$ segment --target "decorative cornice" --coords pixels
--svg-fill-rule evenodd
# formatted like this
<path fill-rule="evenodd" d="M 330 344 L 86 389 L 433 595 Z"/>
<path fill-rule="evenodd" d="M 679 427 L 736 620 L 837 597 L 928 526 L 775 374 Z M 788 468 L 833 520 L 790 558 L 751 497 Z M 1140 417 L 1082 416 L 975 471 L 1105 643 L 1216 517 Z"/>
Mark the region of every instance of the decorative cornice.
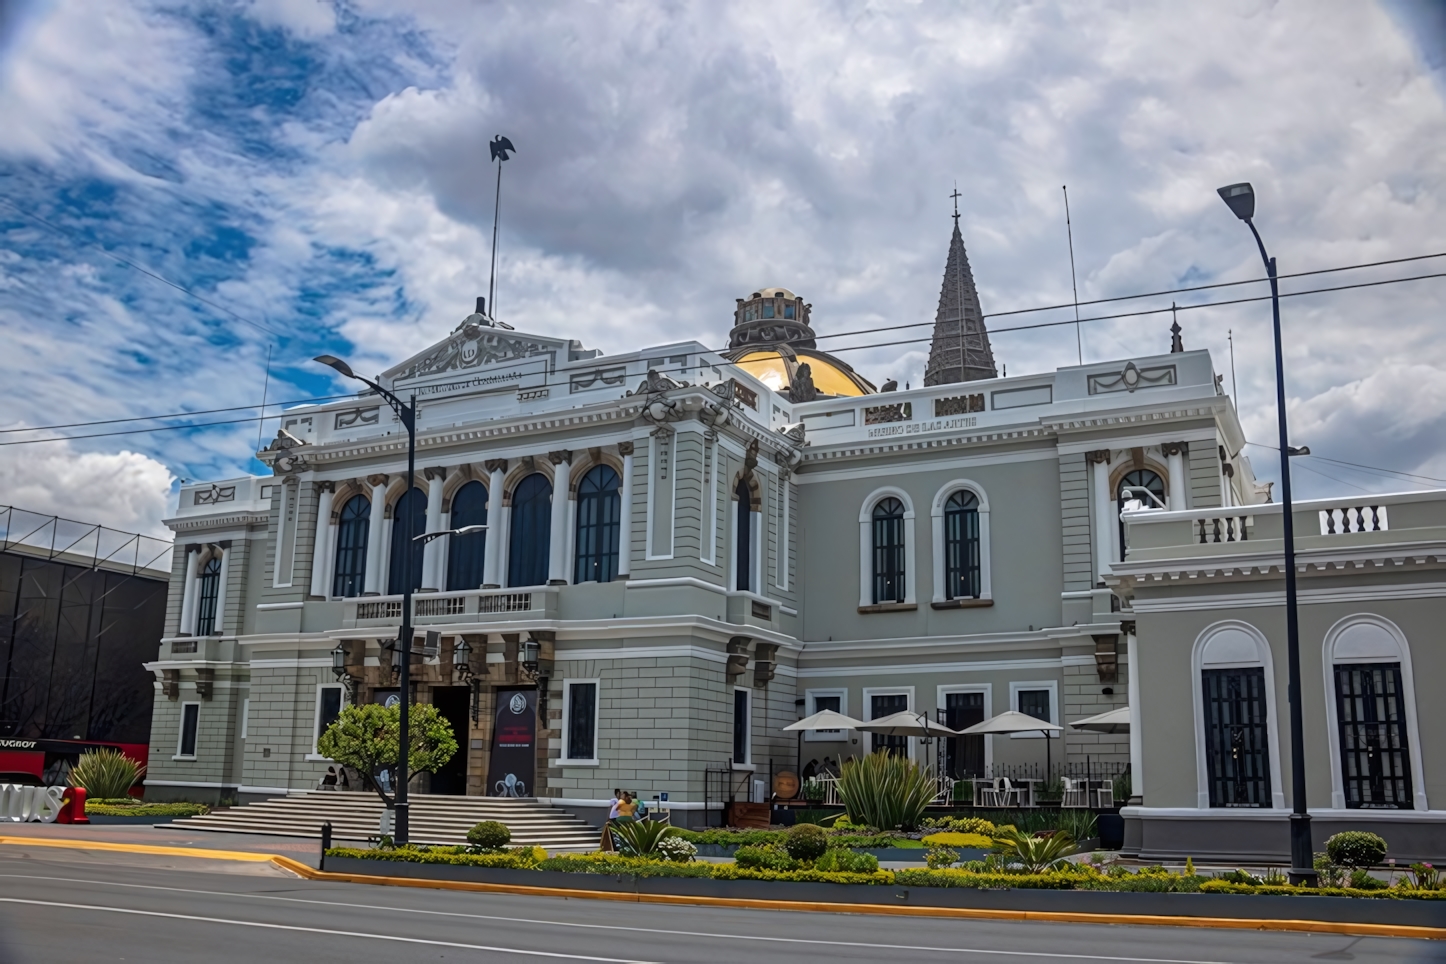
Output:
<path fill-rule="evenodd" d="M 229 526 L 268 522 L 270 518 L 269 510 L 233 512 L 221 515 L 187 516 L 164 519 L 162 523 L 175 532 L 192 531 Z"/>
<path fill-rule="evenodd" d="M 1284 549 L 1220 556 L 1113 563 L 1113 574 L 1105 580 L 1112 586 L 1151 586 L 1188 580 L 1222 581 L 1229 580 L 1258 580 L 1282 576 Z M 1367 571 L 1392 570 L 1407 566 L 1446 565 L 1446 541 L 1433 540 L 1417 543 L 1348 546 L 1328 549 L 1296 549 L 1297 573 L 1308 576 L 1356 570 Z"/>

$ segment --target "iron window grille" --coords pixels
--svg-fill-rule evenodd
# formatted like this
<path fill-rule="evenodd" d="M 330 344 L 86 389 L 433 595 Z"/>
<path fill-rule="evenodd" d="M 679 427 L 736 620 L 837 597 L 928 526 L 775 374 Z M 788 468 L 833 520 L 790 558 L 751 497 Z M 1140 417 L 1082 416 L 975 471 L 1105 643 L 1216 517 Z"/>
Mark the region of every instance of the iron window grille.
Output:
<path fill-rule="evenodd" d="M 906 600 L 905 565 L 904 506 L 898 498 L 888 497 L 880 501 L 873 509 L 872 519 L 873 575 L 873 602 L 877 604 L 890 602 L 901 603 Z"/>
<path fill-rule="evenodd" d="M 962 490 L 952 494 L 946 502 L 944 517 L 945 541 L 945 599 L 977 598 L 981 596 L 979 501 L 974 493 Z"/>
<path fill-rule="evenodd" d="M 1267 710 L 1263 667 L 1202 670 L 1204 701 L 1205 746 L 1210 807 L 1269 807 L 1271 802 L 1268 750 Z"/>
<path fill-rule="evenodd" d="M 364 495 L 355 495 L 344 505 L 339 517 L 335 572 L 333 581 L 332 594 L 338 597 L 355 597 L 363 593 L 368 544 L 371 507 L 370 502 Z"/>
<path fill-rule="evenodd" d="M 620 520 L 620 477 L 610 466 L 600 465 L 588 471 L 580 481 L 578 489 L 575 576 L 574 583 L 593 581 L 606 582 L 615 579 L 618 563 Z"/>
<path fill-rule="evenodd" d="M 1414 805 L 1408 750 L 1408 735 L 1402 703 L 1402 681 L 1399 663 L 1350 664 L 1334 666 L 1343 788 L 1347 808 L 1384 809 L 1411 809 Z"/>
<path fill-rule="evenodd" d="M 217 608 L 220 586 L 220 578 L 221 562 L 219 558 L 212 557 L 202 569 L 198 581 L 198 606 L 195 636 L 210 636 L 214 634 L 218 617 Z"/>

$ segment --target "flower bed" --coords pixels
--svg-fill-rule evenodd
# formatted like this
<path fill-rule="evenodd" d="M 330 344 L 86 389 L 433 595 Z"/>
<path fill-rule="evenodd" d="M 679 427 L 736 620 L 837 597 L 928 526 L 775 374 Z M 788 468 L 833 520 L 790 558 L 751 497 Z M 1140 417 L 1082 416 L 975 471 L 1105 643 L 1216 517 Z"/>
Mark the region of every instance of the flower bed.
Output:
<path fill-rule="evenodd" d="M 210 813 L 209 807 L 201 804 L 182 802 L 160 803 L 146 803 L 138 801 L 132 803 L 113 800 L 87 801 L 86 816 L 127 817 L 146 818 L 167 817 L 180 818 Z"/>

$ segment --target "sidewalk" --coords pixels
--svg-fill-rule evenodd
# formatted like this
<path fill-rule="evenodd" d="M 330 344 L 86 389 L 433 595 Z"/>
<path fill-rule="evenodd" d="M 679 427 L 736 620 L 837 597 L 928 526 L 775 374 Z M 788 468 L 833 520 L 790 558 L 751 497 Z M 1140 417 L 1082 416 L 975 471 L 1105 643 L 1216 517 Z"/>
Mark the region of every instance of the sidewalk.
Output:
<path fill-rule="evenodd" d="M 74 825 L 27 823 L 0 823 L 0 836 L 14 838 L 34 838 L 38 840 L 72 840 L 109 843 L 128 846 L 148 846 L 196 850 L 198 856 L 207 851 L 281 855 L 315 868 L 319 865 L 320 841 L 289 837 L 197 831 L 168 825 Z"/>

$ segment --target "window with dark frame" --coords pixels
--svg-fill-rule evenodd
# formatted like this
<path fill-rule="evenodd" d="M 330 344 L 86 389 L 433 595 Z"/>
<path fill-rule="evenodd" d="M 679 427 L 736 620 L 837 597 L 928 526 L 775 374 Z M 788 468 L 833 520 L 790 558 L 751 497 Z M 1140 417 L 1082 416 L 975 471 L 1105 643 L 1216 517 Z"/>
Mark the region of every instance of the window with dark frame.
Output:
<path fill-rule="evenodd" d="M 447 590 L 478 589 L 483 583 L 487 531 L 448 536 Z M 473 480 L 458 489 L 451 499 L 448 528 L 459 529 L 467 526 L 488 524 L 488 490 L 482 482 Z"/>
<path fill-rule="evenodd" d="M 841 712 L 842 700 L 841 695 L 821 695 L 813 697 L 814 708 L 813 713 L 817 713 L 825 711 Z M 828 734 L 837 735 L 843 731 L 837 729 L 823 729 L 812 731 L 817 734 Z"/>
<path fill-rule="evenodd" d="M 1269 770 L 1267 712 L 1263 667 L 1202 670 L 1206 764 L 1210 807 L 1271 807 L 1272 799 Z"/>
<path fill-rule="evenodd" d="M 1052 719 L 1051 710 L 1051 691 L 1047 689 L 1032 689 L 1030 690 L 1019 690 L 1016 697 L 1017 709 L 1022 714 L 1051 723 L 1056 722 Z"/>
<path fill-rule="evenodd" d="M 873 578 L 873 603 L 902 603 L 906 600 L 905 563 L 904 505 L 898 498 L 886 497 L 875 506 L 872 513 Z"/>
<path fill-rule="evenodd" d="M 738 688 L 734 691 L 733 710 L 733 759 L 735 763 L 746 764 L 750 762 L 750 738 L 751 692 Z"/>
<path fill-rule="evenodd" d="M 961 490 L 952 494 L 947 501 L 944 514 L 945 556 L 945 599 L 979 598 L 981 594 L 981 574 L 979 508 L 979 500 L 973 492 Z"/>
<path fill-rule="evenodd" d="M 187 757 L 194 757 L 196 753 L 199 709 L 199 703 L 187 703 L 182 705 L 182 713 L 178 756 Z"/>
<path fill-rule="evenodd" d="M 985 759 L 983 734 L 949 738 L 945 743 L 945 773 L 952 778 L 959 779 L 983 774 Z M 984 694 L 980 692 L 945 693 L 944 726 L 954 730 L 960 730 L 984 721 Z"/>
<path fill-rule="evenodd" d="M 1128 487 L 1132 488 L 1136 487 L 1146 489 L 1163 503 L 1166 498 L 1166 484 L 1158 473 L 1148 469 L 1130 470 L 1121 478 L 1117 487 L 1117 495 L 1116 518 L 1124 511 L 1126 502 L 1139 498 L 1137 495 L 1123 491 Z M 1124 520 L 1119 518 L 1118 531 L 1120 559 L 1124 560 L 1127 551 Z M 1143 499 L 1148 507 L 1157 508 L 1151 500 Z"/>
<path fill-rule="evenodd" d="M 566 707 L 568 718 L 565 755 L 568 760 L 596 760 L 595 739 L 598 683 L 594 682 L 575 682 L 568 684 L 567 701 Z"/>
<path fill-rule="evenodd" d="M 735 575 L 736 589 L 740 591 L 751 591 L 752 549 L 752 497 L 751 488 L 746 478 L 741 477 L 735 490 L 736 504 L 736 530 L 734 550 L 735 558 Z"/>
<path fill-rule="evenodd" d="M 509 587 L 519 587 L 545 585 L 549 577 L 551 509 L 553 490 L 551 482 L 542 473 L 534 473 L 523 479 L 513 490 L 511 502 L 509 562 L 507 581 Z"/>
<path fill-rule="evenodd" d="M 342 707 L 343 690 L 341 686 L 324 685 L 320 689 L 318 698 L 319 702 L 315 739 L 319 741 L 322 734 L 339 718 Z"/>
<path fill-rule="evenodd" d="M 195 636 L 210 636 L 214 634 L 218 619 L 217 606 L 220 589 L 220 579 L 221 561 L 219 557 L 210 558 L 201 570 L 198 580 L 198 606 Z"/>
<path fill-rule="evenodd" d="M 908 709 L 908 695 L 902 694 L 870 694 L 870 719 L 879 719 Z M 891 755 L 908 755 L 908 737 L 871 733 L 871 751 L 876 752 L 883 750 Z"/>
<path fill-rule="evenodd" d="M 1414 801 L 1409 756 L 1408 734 L 1403 704 L 1403 686 L 1399 662 L 1370 664 L 1339 664 L 1334 667 L 1341 774 L 1346 807 L 1350 809 L 1414 809 Z"/>
<path fill-rule="evenodd" d="M 618 565 L 621 503 L 620 498 L 621 480 L 616 471 L 608 465 L 598 465 L 587 472 L 579 482 L 577 497 L 575 583 L 612 581 L 616 577 Z"/>
<path fill-rule="evenodd" d="M 364 495 L 356 495 L 347 501 L 339 514 L 335 568 L 332 591 L 334 597 L 357 597 L 363 592 L 368 544 L 371 506 L 369 501 Z"/>
<path fill-rule="evenodd" d="M 417 541 L 413 538 L 426 532 L 427 495 L 419 488 L 413 487 L 400 497 L 393 508 L 390 563 L 388 573 L 388 593 L 396 595 L 406 591 L 406 580 L 410 577 L 412 591 L 421 587 L 425 543 Z"/>

